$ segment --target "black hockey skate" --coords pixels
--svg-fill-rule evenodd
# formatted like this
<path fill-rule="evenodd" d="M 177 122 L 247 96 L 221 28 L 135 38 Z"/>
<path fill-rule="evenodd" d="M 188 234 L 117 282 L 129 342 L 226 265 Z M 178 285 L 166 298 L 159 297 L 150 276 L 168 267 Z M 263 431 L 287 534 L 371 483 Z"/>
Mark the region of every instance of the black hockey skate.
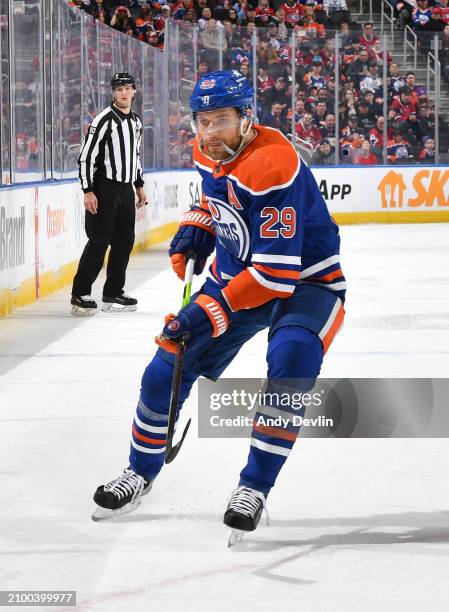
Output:
<path fill-rule="evenodd" d="M 75 316 L 90 316 L 94 314 L 97 308 L 97 304 L 89 294 L 84 296 L 72 296 L 71 301 L 72 307 L 71 314 Z"/>
<path fill-rule="evenodd" d="M 106 484 L 98 487 L 93 498 L 98 507 L 92 515 L 92 520 L 96 521 L 114 517 L 129 513 L 137 509 L 141 502 L 141 497 L 149 492 L 152 486 L 152 481 L 147 481 L 141 476 L 135 473 L 131 468 L 126 468 L 122 475 Z"/>
<path fill-rule="evenodd" d="M 223 522 L 232 529 L 231 533 L 228 540 L 228 548 L 241 541 L 245 533 L 256 529 L 260 520 L 263 511 L 266 510 L 266 502 L 265 495 L 259 491 L 245 486 L 240 486 L 234 490 L 223 518 Z"/>
<path fill-rule="evenodd" d="M 102 311 L 106 312 L 111 311 L 122 311 L 133 312 L 137 310 L 137 299 L 131 297 L 124 293 L 119 296 L 113 297 L 103 295 L 102 302 L 103 300 Z"/>

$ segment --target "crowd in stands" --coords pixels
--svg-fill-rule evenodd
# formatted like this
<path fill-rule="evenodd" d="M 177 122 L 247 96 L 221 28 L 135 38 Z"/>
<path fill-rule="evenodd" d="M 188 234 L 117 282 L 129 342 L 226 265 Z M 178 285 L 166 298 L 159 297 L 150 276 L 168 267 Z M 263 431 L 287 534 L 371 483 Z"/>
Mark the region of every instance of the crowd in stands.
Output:
<path fill-rule="evenodd" d="M 253 32 L 257 30 L 257 116 L 260 123 L 277 128 L 294 140 L 303 152 L 308 154 L 313 164 L 335 164 L 337 146 L 339 163 L 360 164 L 375 164 L 384 162 L 384 104 L 383 63 L 387 63 L 387 97 L 388 119 L 386 156 L 389 163 L 434 162 L 434 109 L 424 86 L 417 83 L 414 72 L 403 73 L 382 44 L 372 22 L 354 23 L 345 0 L 235 0 L 176 0 L 163 4 L 154 1 L 118 0 L 72 0 L 74 4 L 113 28 L 163 49 L 165 24 L 167 20 L 177 22 L 181 33 L 180 78 L 193 80 L 192 25 L 196 24 L 198 35 L 197 78 L 204 73 L 221 67 L 237 69 L 253 83 Z M 182 122 L 173 143 L 173 151 L 181 165 L 190 165 L 192 137 L 188 120 Z M 395 2 L 399 23 L 405 25 L 410 19 L 417 27 L 425 28 L 423 10 L 432 0 L 409 0 L 417 5 L 407 12 L 410 3 Z M 448 0 L 442 0 L 438 18 L 429 13 L 428 27 L 449 17 Z M 292 93 L 292 32 L 295 39 L 295 91 Z M 335 94 L 335 64 L 339 60 L 340 93 Z M 339 50 L 335 49 L 335 29 L 339 30 Z M 295 100 L 295 110 L 292 118 L 292 95 Z"/>

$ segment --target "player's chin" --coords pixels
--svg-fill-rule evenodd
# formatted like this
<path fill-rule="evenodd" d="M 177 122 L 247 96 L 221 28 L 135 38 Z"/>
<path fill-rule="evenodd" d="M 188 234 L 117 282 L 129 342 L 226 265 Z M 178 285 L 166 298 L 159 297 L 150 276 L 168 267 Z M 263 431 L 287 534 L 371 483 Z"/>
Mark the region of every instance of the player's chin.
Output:
<path fill-rule="evenodd" d="M 209 143 L 208 146 L 208 150 L 211 155 L 216 159 L 221 159 L 226 156 L 226 153 L 223 147 L 223 145 L 220 141 L 220 143 Z"/>

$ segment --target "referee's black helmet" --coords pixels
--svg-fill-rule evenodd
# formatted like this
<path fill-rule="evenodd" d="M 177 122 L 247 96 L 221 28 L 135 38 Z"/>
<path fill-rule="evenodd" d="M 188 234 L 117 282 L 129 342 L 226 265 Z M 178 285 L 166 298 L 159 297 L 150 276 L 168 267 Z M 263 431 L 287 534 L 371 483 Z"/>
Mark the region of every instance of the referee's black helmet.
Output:
<path fill-rule="evenodd" d="M 123 72 L 119 73 L 115 73 L 111 79 L 111 83 L 112 91 L 118 87 L 126 85 L 132 85 L 133 89 L 136 89 L 136 85 L 135 80 L 133 76 L 127 72 Z"/>

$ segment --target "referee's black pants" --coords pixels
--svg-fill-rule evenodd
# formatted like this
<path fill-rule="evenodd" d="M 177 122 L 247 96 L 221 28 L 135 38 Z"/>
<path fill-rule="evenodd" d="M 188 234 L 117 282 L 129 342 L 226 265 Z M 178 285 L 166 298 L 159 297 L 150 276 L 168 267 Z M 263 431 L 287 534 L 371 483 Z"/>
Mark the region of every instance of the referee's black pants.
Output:
<path fill-rule="evenodd" d="M 134 244 L 135 234 L 135 194 L 131 183 L 121 183 L 96 175 L 94 182 L 93 191 L 98 201 L 98 207 L 97 214 L 93 214 L 86 210 L 85 217 L 85 228 L 88 240 L 79 262 L 78 270 L 73 282 L 72 295 L 77 297 L 91 294 L 92 286 L 102 267 L 108 246 L 111 246 L 108 260 L 106 281 L 103 290 L 103 296 L 116 297 L 122 295 L 125 282 L 126 272 L 130 254 Z"/>

